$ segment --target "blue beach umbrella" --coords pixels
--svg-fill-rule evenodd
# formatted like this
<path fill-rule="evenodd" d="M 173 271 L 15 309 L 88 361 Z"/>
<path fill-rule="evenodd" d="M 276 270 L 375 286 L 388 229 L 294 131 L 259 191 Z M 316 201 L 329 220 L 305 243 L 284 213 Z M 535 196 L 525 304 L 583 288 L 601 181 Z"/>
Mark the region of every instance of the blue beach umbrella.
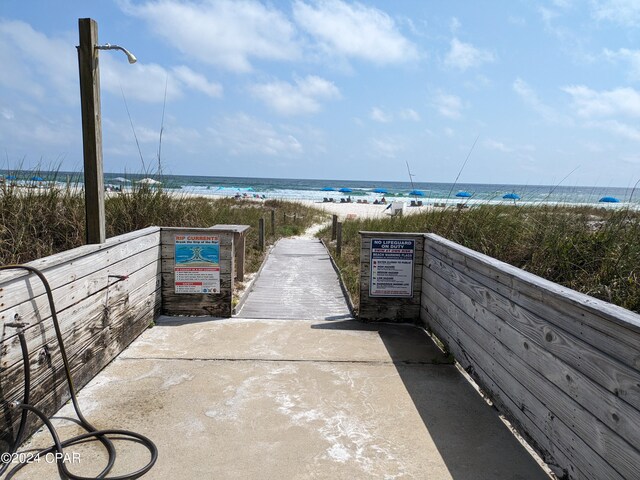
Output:
<path fill-rule="evenodd" d="M 519 200 L 521 197 L 515 193 L 507 193 L 509 194 L 505 194 L 502 198 L 504 199 Z"/>
<path fill-rule="evenodd" d="M 384 188 L 374 188 L 372 191 L 375 193 L 388 194 L 388 190 Z"/>
<path fill-rule="evenodd" d="M 345 187 L 342 188 L 341 187 L 339 191 L 343 193 L 351 193 L 353 190 L 349 188 Z"/>
<path fill-rule="evenodd" d="M 455 194 L 456 197 L 467 198 L 472 197 L 472 194 L 468 192 L 464 191 L 461 191 Z"/>
<path fill-rule="evenodd" d="M 7 175 L 5 178 L 8 180 L 15 180 L 18 178 L 14 175 Z"/>
<path fill-rule="evenodd" d="M 411 190 L 413 191 L 409 192 L 409 195 L 418 196 L 423 196 L 425 195 L 424 192 L 423 192 L 419 190 Z"/>
<path fill-rule="evenodd" d="M 35 176 L 31 177 L 32 182 L 33 181 L 35 181 L 40 182 L 45 180 L 42 177 L 38 176 Z"/>
<path fill-rule="evenodd" d="M 320 190 L 323 191 L 335 191 L 335 188 L 331 187 L 324 187 Z"/>
<path fill-rule="evenodd" d="M 599 202 L 608 203 L 619 203 L 620 201 L 620 200 L 614 197 L 609 196 L 605 196 L 600 199 Z"/>

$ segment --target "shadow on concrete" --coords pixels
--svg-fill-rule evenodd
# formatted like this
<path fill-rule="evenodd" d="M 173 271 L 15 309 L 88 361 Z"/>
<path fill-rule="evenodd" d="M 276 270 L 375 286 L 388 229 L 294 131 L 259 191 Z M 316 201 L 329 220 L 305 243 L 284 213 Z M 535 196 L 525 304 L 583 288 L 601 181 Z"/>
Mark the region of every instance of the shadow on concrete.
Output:
<path fill-rule="evenodd" d="M 341 315 L 328 316 L 323 319 L 327 321 L 347 320 L 354 320 L 352 315 L 350 314 L 343 314 Z"/>
<path fill-rule="evenodd" d="M 502 422 L 496 410 L 487 404 L 484 400 L 422 328 L 408 324 L 392 324 L 366 323 L 353 320 L 313 325 L 311 328 L 377 331 L 432 440 L 454 480 L 501 479 L 548 479 L 548 476 Z"/>
<path fill-rule="evenodd" d="M 174 317 L 162 316 L 155 320 L 155 326 L 177 326 L 190 324 L 207 323 L 219 321 L 228 320 L 228 317 Z"/>

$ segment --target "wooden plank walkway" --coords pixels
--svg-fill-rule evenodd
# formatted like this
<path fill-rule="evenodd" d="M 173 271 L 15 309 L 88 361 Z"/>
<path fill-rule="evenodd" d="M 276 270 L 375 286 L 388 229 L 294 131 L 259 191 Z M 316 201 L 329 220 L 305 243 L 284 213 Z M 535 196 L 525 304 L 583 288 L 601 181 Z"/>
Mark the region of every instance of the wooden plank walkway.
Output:
<path fill-rule="evenodd" d="M 245 303 L 237 316 L 241 318 L 266 319 L 313 320 L 338 320 L 351 318 L 351 314 L 343 293 L 336 273 L 331 263 L 330 256 L 323 244 L 317 240 L 304 238 L 293 238 L 279 240 L 270 253 L 260 274 L 253 285 Z"/>

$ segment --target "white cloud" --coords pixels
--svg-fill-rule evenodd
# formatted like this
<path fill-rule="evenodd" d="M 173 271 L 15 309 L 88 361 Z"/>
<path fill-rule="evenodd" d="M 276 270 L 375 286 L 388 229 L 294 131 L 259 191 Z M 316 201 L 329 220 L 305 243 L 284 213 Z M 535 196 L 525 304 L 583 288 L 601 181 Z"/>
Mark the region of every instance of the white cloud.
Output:
<path fill-rule="evenodd" d="M 404 145 L 396 139 L 390 138 L 372 138 L 370 142 L 372 153 L 374 157 L 380 157 L 390 159 L 395 159 L 402 150 L 404 150 Z"/>
<path fill-rule="evenodd" d="M 518 16 L 516 16 L 510 15 L 507 20 L 510 24 L 519 27 L 523 27 L 527 25 L 527 22 L 525 18 Z"/>
<path fill-rule="evenodd" d="M 570 120 L 557 112 L 551 107 L 542 102 L 539 98 L 537 94 L 524 80 L 517 78 L 514 82 L 512 86 L 514 90 L 526 104 L 548 122 L 553 123 L 570 123 Z"/>
<path fill-rule="evenodd" d="M 596 91 L 585 86 L 567 86 L 563 90 L 571 96 L 576 114 L 584 119 L 586 127 L 599 129 L 633 141 L 640 141 L 640 129 L 635 124 L 631 125 L 622 121 L 621 116 L 636 120 L 640 115 L 640 92 L 628 87 L 604 91 Z"/>
<path fill-rule="evenodd" d="M 522 158 L 524 154 L 529 154 L 537 149 L 532 145 L 510 145 L 498 140 L 489 138 L 482 142 L 483 146 L 488 149 L 498 151 L 504 153 L 514 154 L 518 154 Z"/>
<path fill-rule="evenodd" d="M 29 24 L 19 21 L 12 21 L 0 20 L 0 86 L 11 89 L 36 98 L 61 99 L 66 103 L 77 103 L 79 99 L 77 56 L 73 41 L 69 38 L 63 37 L 49 37 L 33 29 Z"/>
<path fill-rule="evenodd" d="M 573 105 L 578 115 L 589 118 L 596 117 L 606 117 L 622 115 L 633 117 L 640 117 L 640 92 L 628 87 L 599 92 L 582 85 L 577 86 L 569 86 L 562 89 L 573 98 Z"/>
<path fill-rule="evenodd" d="M 184 89 L 190 89 L 201 92 L 211 97 L 220 97 L 224 91 L 220 84 L 208 81 L 205 76 L 195 72 L 187 66 L 178 66 L 168 70 L 157 64 L 146 64 L 139 61 L 132 66 L 118 57 L 106 55 L 101 57 L 101 87 L 106 91 L 118 96 L 123 92 L 127 100 L 133 99 L 151 103 L 160 103 L 164 101 L 166 88 L 166 99 L 169 101 L 184 97 Z"/>
<path fill-rule="evenodd" d="M 607 131 L 621 137 L 634 141 L 640 141 L 640 130 L 638 127 L 626 124 L 617 120 L 609 119 L 610 120 L 594 121 L 590 121 L 586 123 L 586 126 Z"/>
<path fill-rule="evenodd" d="M 460 21 L 456 17 L 452 17 L 451 21 L 450 22 L 450 29 L 452 33 L 455 33 L 460 29 L 461 25 Z"/>
<path fill-rule="evenodd" d="M 552 4 L 557 7 L 564 9 L 568 9 L 572 7 L 573 5 L 574 0 L 552 0 Z"/>
<path fill-rule="evenodd" d="M 279 113 L 286 115 L 295 115 L 315 113 L 321 109 L 320 101 L 333 99 L 341 97 L 339 90 L 332 82 L 317 76 L 311 75 L 303 78 L 294 78 L 294 84 L 282 81 L 253 85 L 250 89 L 253 95 L 260 99 Z"/>
<path fill-rule="evenodd" d="M 416 46 L 399 32 L 393 19 L 381 10 L 358 3 L 348 3 L 338 0 L 316 0 L 310 3 L 296 0 L 293 5 L 293 15 L 298 25 L 318 41 L 322 49 L 329 54 L 365 60 L 381 65 L 405 62 L 416 59 L 418 55 Z"/>
<path fill-rule="evenodd" d="M 11 120 L 15 117 L 14 113 L 10 108 L 2 107 L 0 110 L 0 115 L 7 120 Z"/>
<path fill-rule="evenodd" d="M 155 33 L 184 54 L 205 63 L 216 65 L 235 72 L 247 72 L 252 70 L 251 59 L 277 60 L 282 61 L 296 59 L 301 55 L 297 41 L 295 28 L 283 13 L 272 7 L 253 0 L 209 0 L 196 3 L 187 3 L 176 0 L 164 0 L 162 1 L 150 1 L 137 5 L 125 0 L 121 4 L 124 11 L 146 21 Z"/>
<path fill-rule="evenodd" d="M 409 108 L 402 110 L 399 115 L 401 119 L 411 121 L 420 121 L 421 119 L 420 115 L 414 110 Z"/>
<path fill-rule="evenodd" d="M 463 108 L 462 100 L 457 96 L 440 92 L 435 96 L 434 105 L 440 114 L 451 119 L 457 119 L 461 117 Z"/>
<path fill-rule="evenodd" d="M 463 71 L 473 67 L 478 67 L 485 63 L 490 63 L 495 61 L 495 56 L 489 51 L 479 49 L 468 43 L 461 42 L 457 38 L 453 38 L 451 42 L 451 47 L 445 58 L 445 64 L 449 67 L 455 68 Z"/>
<path fill-rule="evenodd" d="M 396 118 L 405 121 L 412 121 L 416 122 L 421 120 L 420 115 L 414 110 L 410 108 L 403 109 L 396 113 L 387 112 L 377 107 L 373 107 L 370 112 L 369 117 L 373 120 L 382 123 L 388 123 L 394 121 Z"/>
<path fill-rule="evenodd" d="M 614 22 L 624 26 L 637 26 L 640 22 L 640 3 L 636 0 L 591 0 L 592 12 L 593 17 L 598 20 Z"/>
<path fill-rule="evenodd" d="M 154 64 L 145 64 L 139 61 L 132 66 L 118 56 L 104 55 L 100 58 L 101 72 L 101 88 L 119 97 L 123 92 L 127 101 L 134 99 L 146 102 L 162 102 L 165 95 L 165 83 L 166 85 L 166 97 L 168 101 L 181 97 L 182 93 L 179 82 L 174 77 L 170 76 L 168 71 L 160 65 Z"/>
<path fill-rule="evenodd" d="M 80 126 L 76 123 L 76 119 L 63 115 L 51 115 L 43 113 L 40 109 L 29 104 L 22 104 L 13 109 L 2 108 L 0 118 L 0 144 L 19 150 L 27 148 L 38 151 L 44 156 L 50 155 L 52 150 L 59 152 L 61 148 L 64 151 L 77 145 L 80 140 Z"/>
<path fill-rule="evenodd" d="M 370 113 L 370 118 L 375 121 L 382 123 L 387 123 L 391 121 L 392 120 L 392 116 L 384 112 L 384 111 L 377 107 L 373 107 Z"/>
<path fill-rule="evenodd" d="M 640 165 L 640 155 L 636 154 L 626 154 L 628 155 L 624 155 L 621 159 L 622 162 L 633 165 Z"/>
<path fill-rule="evenodd" d="M 513 148 L 506 145 L 502 142 L 491 139 L 486 139 L 483 143 L 483 145 L 487 148 L 492 150 L 496 150 L 505 153 L 510 153 L 514 151 L 514 149 Z"/>
<path fill-rule="evenodd" d="M 217 144 L 226 150 L 230 155 L 244 155 L 248 154 L 267 155 L 271 157 L 296 157 L 301 155 L 304 151 L 302 144 L 294 135 L 278 129 L 271 124 L 245 114 L 240 113 L 233 116 L 228 116 L 224 118 L 213 127 L 209 129 L 209 133 Z"/>
<path fill-rule="evenodd" d="M 630 66 L 630 76 L 632 80 L 640 80 L 640 50 L 633 50 L 622 48 L 617 51 L 613 51 L 606 48 L 603 53 L 606 58 L 612 61 L 615 61 L 619 60 L 628 62 Z"/>
<path fill-rule="evenodd" d="M 193 89 L 212 97 L 218 97 L 222 96 L 223 88 L 219 83 L 209 82 L 205 76 L 197 73 L 185 66 L 173 67 L 173 72 L 176 77 L 187 86 Z"/>

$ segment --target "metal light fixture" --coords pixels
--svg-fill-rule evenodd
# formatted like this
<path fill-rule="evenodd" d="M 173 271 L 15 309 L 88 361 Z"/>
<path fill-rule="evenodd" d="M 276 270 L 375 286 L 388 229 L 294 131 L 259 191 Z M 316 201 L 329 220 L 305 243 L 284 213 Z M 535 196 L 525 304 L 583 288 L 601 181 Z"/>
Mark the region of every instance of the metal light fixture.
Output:
<path fill-rule="evenodd" d="M 95 48 L 99 50 L 119 50 L 125 53 L 130 64 L 132 64 L 136 63 L 137 59 L 133 54 L 123 47 L 116 45 L 112 45 L 108 43 L 104 45 L 96 45 Z"/>

